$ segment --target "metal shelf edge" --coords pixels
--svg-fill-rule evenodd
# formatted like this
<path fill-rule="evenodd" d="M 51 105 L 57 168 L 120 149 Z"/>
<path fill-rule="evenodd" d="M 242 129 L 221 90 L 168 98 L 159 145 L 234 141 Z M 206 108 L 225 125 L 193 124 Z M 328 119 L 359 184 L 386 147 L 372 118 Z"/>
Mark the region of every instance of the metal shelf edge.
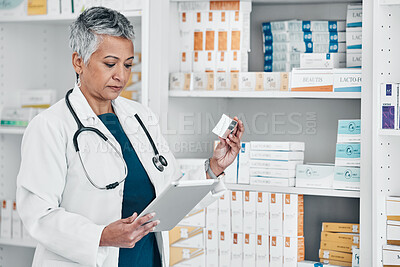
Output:
<path fill-rule="evenodd" d="M 233 184 L 225 184 L 229 190 L 236 190 L 243 191 L 241 190 L 258 191 L 265 192 L 299 194 L 317 196 L 335 197 L 356 198 L 360 198 L 360 191 L 341 190 L 329 189 L 308 188 L 290 187 L 265 186 L 259 185 L 234 184 Z"/>
<path fill-rule="evenodd" d="M 19 247 L 36 248 L 37 242 L 33 240 L 18 240 L 12 239 L 0 238 L 0 246 L 3 245 L 15 246 Z"/>

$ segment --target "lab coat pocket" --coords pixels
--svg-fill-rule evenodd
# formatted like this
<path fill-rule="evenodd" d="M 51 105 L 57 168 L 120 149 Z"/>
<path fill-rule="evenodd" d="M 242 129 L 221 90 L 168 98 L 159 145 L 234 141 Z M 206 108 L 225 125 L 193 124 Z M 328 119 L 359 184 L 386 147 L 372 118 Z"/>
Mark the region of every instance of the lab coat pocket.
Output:
<path fill-rule="evenodd" d="M 87 266 L 81 265 L 77 263 L 61 261 L 57 260 L 45 260 L 43 263 L 42 267 L 89 267 Z"/>

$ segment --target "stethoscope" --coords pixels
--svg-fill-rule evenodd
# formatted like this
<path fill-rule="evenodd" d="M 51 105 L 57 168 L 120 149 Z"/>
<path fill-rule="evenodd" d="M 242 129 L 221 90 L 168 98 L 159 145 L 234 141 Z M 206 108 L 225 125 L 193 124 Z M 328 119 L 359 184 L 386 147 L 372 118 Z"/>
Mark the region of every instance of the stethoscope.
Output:
<path fill-rule="evenodd" d="M 80 120 L 77 115 L 71 104 L 68 96 L 72 93 L 73 89 L 70 89 L 67 93 L 65 97 L 66 104 L 73 117 L 77 124 L 78 128 L 73 137 L 73 141 L 74 147 L 79 156 L 80 161 L 84 170 L 85 175 L 91 184 L 98 189 L 105 190 L 114 189 L 119 185 L 124 182 L 128 174 L 127 166 L 122 154 L 118 150 L 101 131 L 93 127 L 85 127 Z M 78 142 L 78 138 L 81 133 L 86 131 L 93 132 L 103 139 L 106 143 L 110 145 L 122 161 L 124 166 L 124 177 L 119 181 L 109 184 L 104 187 L 98 186 L 90 177 L 86 169 L 81 156 Z M 155 155 L 151 160 L 158 171 L 163 172 L 165 167 L 168 165 L 167 160 L 161 155 L 160 155 L 154 142 L 147 129 L 137 113 L 134 116 L 144 131 L 154 151 Z"/>

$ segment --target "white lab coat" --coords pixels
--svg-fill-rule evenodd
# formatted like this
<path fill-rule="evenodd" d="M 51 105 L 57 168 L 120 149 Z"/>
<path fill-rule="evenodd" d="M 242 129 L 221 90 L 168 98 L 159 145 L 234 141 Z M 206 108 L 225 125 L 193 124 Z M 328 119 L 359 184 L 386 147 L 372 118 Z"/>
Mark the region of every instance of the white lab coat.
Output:
<path fill-rule="evenodd" d="M 36 116 L 27 127 L 22 143 L 22 159 L 17 181 L 17 205 L 20 216 L 28 231 L 38 242 L 32 267 L 56 267 L 88 266 L 117 267 L 119 249 L 114 247 L 99 247 L 100 237 L 105 226 L 121 218 L 121 213 L 123 194 L 123 184 L 112 190 L 100 190 L 91 185 L 85 175 L 77 153 L 73 145 L 73 135 L 77 129 L 77 125 L 66 105 L 64 98 L 47 110 Z M 158 195 L 166 185 L 181 175 L 177 162 L 162 135 L 156 117 L 149 109 L 138 103 L 119 97 L 112 102 L 114 110 L 149 177 Z M 103 186 L 120 180 L 124 174 L 122 162 L 108 145 L 93 133 L 83 133 L 79 140 L 80 149 L 83 154 L 83 159 L 90 176 L 98 185 Z M 75 87 L 70 97 L 70 101 L 83 125 L 97 128 L 106 135 L 113 144 L 120 150 L 119 144 L 91 108 L 79 88 Z M 152 163 L 154 152 L 144 132 L 134 117 L 136 113 L 140 116 L 151 135 L 159 151 L 169 162 L 164 172 L 159 172 Z M 163 267 L 169 265 L 169 241 L 167 232 L 156 233 L 157 242 L 162 258 Z M 200 203 L 199 207 L 204 207 L 219 197 L 225 188 L 221 181 L 217 192 L 211 193 Z M 203 167 L 198 170 L 185 175 L 184 179 L 207 179 Z"/>

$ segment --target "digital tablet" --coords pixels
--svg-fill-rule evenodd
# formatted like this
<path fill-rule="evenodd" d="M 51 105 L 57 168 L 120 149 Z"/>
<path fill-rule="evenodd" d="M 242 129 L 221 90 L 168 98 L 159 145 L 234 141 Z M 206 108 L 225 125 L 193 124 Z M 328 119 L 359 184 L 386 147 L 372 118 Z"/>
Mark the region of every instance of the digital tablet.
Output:
<path fill-rule="evenodd" d="M 157 215 L 149 221 L 160 220 L 160 224 L 156 226 L 154 232 L 168 231 L 175 227 L 209 192 L 213 189 L 218 182 L 218 180 L 210 179 L 205 180 L 179 181 L 173 182 L 164 189 L 162 193 L 149 204 L 138 217 L 138 218 L 153 212 Z"/>

